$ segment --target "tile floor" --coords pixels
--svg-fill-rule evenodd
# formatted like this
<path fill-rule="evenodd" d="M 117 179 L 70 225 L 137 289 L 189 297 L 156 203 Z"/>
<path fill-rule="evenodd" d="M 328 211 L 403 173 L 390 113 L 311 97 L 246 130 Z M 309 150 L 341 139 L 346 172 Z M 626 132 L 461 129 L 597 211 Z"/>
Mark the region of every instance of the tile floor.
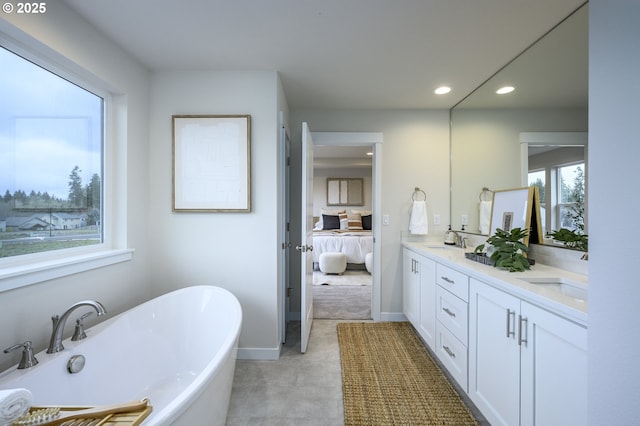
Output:
<path fill-rule="evenodd" d="M 276 426 L 339 426 L 344 424 L 340 359 L 336 328 L 337 320 L 314 320 L 307 353 L 300 354 L 300 330 L 299 323 L 293 323 L 289 326 L 287 342 L 284 346 L 279 361 L 256 361 L 238 360 L 237 364 L 227 422 L 229 426 L 249 425 Z"/>
<path fill-rule="evenodd" d="M 270 361 L 237 360 L 235 376 L 227 420 L 227 426 L 253 425 L 268 426 L 344 426 L 340 359 L 336 325 L 345 320 L 328 320 L 314 319 L 307 354 L 300 354 L 300 322 L 291 323 L 288 330 L 288 339 L 282 350 L 280 360 Z M 477 410 L 463 392 L 457 390 L 476 418 L 480 426 L 485 426 L 489 424 Z"/>

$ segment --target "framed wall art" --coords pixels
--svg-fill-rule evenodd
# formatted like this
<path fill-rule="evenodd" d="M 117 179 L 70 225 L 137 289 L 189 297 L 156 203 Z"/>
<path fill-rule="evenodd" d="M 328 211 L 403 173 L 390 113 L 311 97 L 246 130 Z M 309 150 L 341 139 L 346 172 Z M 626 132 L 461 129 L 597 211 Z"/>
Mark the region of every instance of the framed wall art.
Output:
<path fill-rule="evenodd" d="M 172 115 L 173 143 L 173 212 L 251 212 L 250 167 L 250 145 L 251 141 L 250 122 L 250 115 Z"/>

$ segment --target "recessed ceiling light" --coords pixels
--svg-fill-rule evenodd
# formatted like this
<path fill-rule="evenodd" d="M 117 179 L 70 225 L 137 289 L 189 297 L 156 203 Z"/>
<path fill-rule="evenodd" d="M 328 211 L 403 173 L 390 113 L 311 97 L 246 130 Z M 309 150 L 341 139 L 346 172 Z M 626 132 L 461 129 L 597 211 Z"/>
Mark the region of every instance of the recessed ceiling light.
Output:
<path fill-rule="evenodd" d="M 373 152 L 367 152 L 366 155 L 369 156 L 373 156 Z"/>
<path fill-rule="evenodd" d="M 501 95 L 503 94 L 507 94 L 512 92 L 516 89 L 512 86 L 506 86 L 499 88 L 496 92 L 496 93 Z"/>
<path fill-rule="evenodd" d="M 441 95 L 449 93 L 451 90 L 451 88 L 447 86 L 443 86 L 436 88 L 434 91 L 435 94 Z"/>

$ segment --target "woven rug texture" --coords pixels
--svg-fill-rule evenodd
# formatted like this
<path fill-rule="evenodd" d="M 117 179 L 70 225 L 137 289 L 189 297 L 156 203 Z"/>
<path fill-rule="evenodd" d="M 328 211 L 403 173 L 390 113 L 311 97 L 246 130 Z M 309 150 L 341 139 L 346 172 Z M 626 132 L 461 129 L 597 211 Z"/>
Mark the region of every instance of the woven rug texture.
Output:
<path fill-rule="evenodd" d="M 478 425 L 475 420 L 456 392 L 430 356 L 408 322 L 379 322 L 375 323 L 339 323 L 337 327 L 342 369 L 345 426 L 426 425 Z"/>

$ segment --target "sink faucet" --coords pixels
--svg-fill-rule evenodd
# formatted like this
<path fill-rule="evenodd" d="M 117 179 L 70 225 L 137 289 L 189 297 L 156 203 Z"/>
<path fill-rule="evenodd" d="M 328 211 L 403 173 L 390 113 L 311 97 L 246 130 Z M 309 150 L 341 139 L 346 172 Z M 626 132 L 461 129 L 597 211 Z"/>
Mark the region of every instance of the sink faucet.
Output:
<path fill-rule="evenodd" d="M 62 343 L 64 327 L 67 320 L 71 313 L 76 309 L 83 306 L 93 307 L 96 311 L 98 316 L 104 315 L 106 311 L 103 305 L 99 302 L 90 300 L 82 301 L 76 303 L 66 310 L 62 316 L 60 317 L 56 315 L 52 317 L 53 330 L 52 333 L 49 346 L 46 353 L 54 353 L 62 351 L 64 347 Z"/>

